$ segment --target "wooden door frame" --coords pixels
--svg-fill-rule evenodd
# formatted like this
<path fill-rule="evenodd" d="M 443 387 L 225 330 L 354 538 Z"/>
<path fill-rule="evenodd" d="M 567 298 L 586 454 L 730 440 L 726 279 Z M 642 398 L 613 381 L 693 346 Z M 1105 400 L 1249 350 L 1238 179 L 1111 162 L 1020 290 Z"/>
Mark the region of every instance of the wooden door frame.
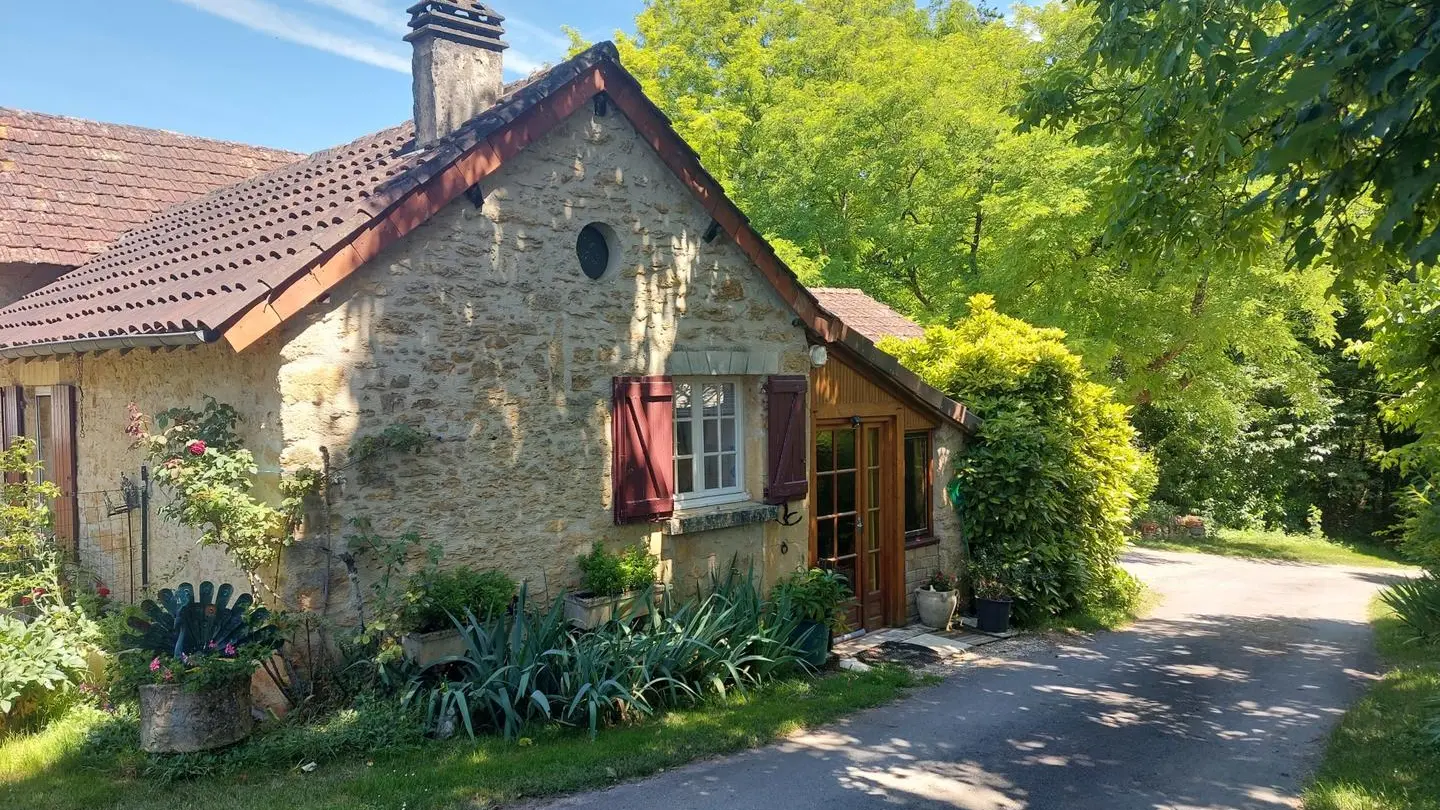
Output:
<path fill-rule="evenodd" d="M 882 478 L 881 513 L 884 523 L 881 534 L 882 622 L 885 626 L 902 626 L 909 616 L 905 591 L 905 556 L 902 506 L 899 502 L 904 472 L 903 444 L 899 442 L 901 409 L 872 406 L 859 406 L 843 417 L 831 416 L 822 417 L 813 411 L 808 452 L 810 459 L 808 466 L 810 498 L 817 491 L 816 468 L 814 461 L 815 437 L 823 430 L 838 427 L 852 427 L 856 418 L 860 420 L 860 429 L 877 425 L 881 427 L 881 463 L 890 473 Z M 818 549 L 816 511 L 807 503 L 809 544 L 807 564 L 816 564 Z M 863 539 L 857 536 L 857 548 Z M 857 487 L 861 485 L 857 473 Z"/>

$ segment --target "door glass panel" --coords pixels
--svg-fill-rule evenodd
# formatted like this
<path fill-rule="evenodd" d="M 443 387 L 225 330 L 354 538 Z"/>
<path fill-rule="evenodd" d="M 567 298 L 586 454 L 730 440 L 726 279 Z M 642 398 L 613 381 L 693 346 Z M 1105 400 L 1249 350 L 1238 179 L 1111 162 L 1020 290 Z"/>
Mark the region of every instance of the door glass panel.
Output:
<path fill-rule="evenodd" d="M 837 521 L 838 526 L 837 530 L 838 550 L 836 556 L 844 556 L 856 554 L 856 533 L 855 520 L 851 518 L 842 518 Z"/>
<path fill-rule="evenodd" d="M 828 471 L 833 470 L 833 449 L 834 435 L 832 431 L 819 431 L 816 438 L 816 471 Z"/>
<path fill-rule="evenodd" d="M 817 557 L 822 560 L 835 557 L 834 531 L 834 521 L 829 519 L 819 520 L 817 527 Z"/>
<path fill-rule="evenodd" d="M 829 474 L 817 475 L 816 508 L 818 515 L 834 514 L 834 476 Z"/>
<path fill-rule="evenodd" d="M 833 570 L 844 576 L 853 593 L 858 593 L 854 590 L 858 584 L 856 576 L 856 558 L 852 557 L 834 562 Z"/>
<path fill-rule="evenodd" d="M 834 473 L 837 498 L 836 503 L 836 513 L 847 513 L 856 511 L 856 472 L 850 472 Z"/>
<path fill-rule="evenodd" d="M 853 469 L 856 467 L 855 446 L 857 433 L 853 430 L 836 431 L 835 440 L 835 469 Z"/>
<path fill-rule="evenodd" d="M 879 428 L 868 428 L 866 440 L 867 442 L 866 457 L 868 466 L 877 466 L 879 463 L 880 441 L 880 432 Z"/>

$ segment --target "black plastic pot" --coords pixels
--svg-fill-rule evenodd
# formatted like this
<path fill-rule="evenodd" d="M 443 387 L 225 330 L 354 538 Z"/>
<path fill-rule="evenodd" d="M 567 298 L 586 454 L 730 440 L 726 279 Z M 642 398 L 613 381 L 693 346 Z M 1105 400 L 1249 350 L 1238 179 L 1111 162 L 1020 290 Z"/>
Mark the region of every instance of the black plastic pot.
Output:
<path fill-rule="evenodd" d="M 799 651 L 801 659 L 816 669 L 823 667 L 828 659 L 831 645 L 831 634 L 827 626 L 817 622 L 807 620 L 801 622 L 792 633 L 791 642 Z"/>
<path fill-rule="evenodd" d="M 1012 600 L 1008 598 L 1000 599 L 976 598 L 976 612 L 977 628 L 982 632 L 996 634 L 1004 633 L 1009 629 Z"/>

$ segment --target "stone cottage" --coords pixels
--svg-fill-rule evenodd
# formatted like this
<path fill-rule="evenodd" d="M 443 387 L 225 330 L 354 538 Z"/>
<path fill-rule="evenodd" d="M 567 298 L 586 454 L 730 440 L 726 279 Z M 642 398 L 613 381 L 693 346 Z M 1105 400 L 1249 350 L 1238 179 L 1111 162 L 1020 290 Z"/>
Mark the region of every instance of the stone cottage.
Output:
<path fill-rule="evenodd" d="M 685 591 L 734 558 L 754 566 L 766 582 L 815 562 L 846 570 L 856 585 L 856 626 L 904 623 L 910 586 L 921 569 L 959 559 L 959 528 L 940 491 L 976 417 L 902 368 L 801 285 L 723 193 L 605 42 L 521 82 L 502 84 L 502 18 L 480 3 L 435 3 L 413 7 L 414 120 L 183 202 L 127 233 L 85 264 L 0 311 L 0 408 L 5 436 L 37 435 L 63 497 L 57 505 L 57 532 L 83 564 L 108 573 L 122 597 L 187 578 L 240 579 L 220 549 L 196 547 L 193 533 L 137 510 L 130 492 L 142 460 L 123 430 L 130 402 L 148 414 L 210 396 L 236 407 L 268 488 L 284 470 L 329 464 L 337 481 L 273 576 L 278 591 L 305 608 L 341 612 L 345 575 L 336 559 L 356 518 L 386 537 L 413 531 L 444 546 L 444 565 L 502 569 L 551 596 L 575 582 L 575 557 L 595 541 L 645 544 L 661 558 L 663 578 Z M 433 437 L 421 453 L 379 458 L 362 474 L 349 463 L 353 447 L 401 423 Z"/>

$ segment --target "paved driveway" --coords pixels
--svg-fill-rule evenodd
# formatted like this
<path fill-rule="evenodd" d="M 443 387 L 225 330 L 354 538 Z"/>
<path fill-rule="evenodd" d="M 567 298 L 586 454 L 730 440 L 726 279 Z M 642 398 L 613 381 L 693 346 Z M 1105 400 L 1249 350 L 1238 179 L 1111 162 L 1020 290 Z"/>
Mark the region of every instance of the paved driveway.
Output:
<path fill-rule="evenodd" d="M 559 801 L 550 807 L 641 810 L 691 808 L 815 808 L 926 807 L 1126 810 L 1130 808 L 1277 808 L 1298 806 L 1297 795 L 1338 715 L 1359 696 L 1375 668 L 1365 610 L 1374 591 L 1395 575 L 1371 570 L 1243 561 L 1210 556 L 1138 551 L 1128 555 L 1126 564 L 1164 597 L 1150 618 L 1128 630 L 1074 643 L 1040 646 L 1017 659 L 986 662 L 897 703 L 853 716 L 845 722 L 746 754 L 681 768 L 647 780 Z"/>

